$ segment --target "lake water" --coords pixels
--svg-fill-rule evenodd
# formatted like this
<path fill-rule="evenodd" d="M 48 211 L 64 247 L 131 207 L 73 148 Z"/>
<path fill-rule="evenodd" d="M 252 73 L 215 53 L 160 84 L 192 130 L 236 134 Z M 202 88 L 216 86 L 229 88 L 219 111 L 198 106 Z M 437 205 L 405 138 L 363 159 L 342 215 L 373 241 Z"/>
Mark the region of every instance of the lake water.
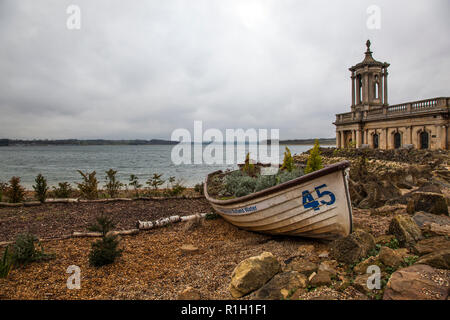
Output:
<path fill-rule="evenodd" d="M 22 185 L 31 190 L 36 175 L 40 173 L 46 176 L 49 186 L 55 186 L 60 182 L 66 181 L 73 184 L 81 181 L 80 175 L 76 170 L 89 171 L 96 171 L 100 186 L 104 186 L 105 172 L 111 168 L 118 171 L 117 176 L 121 182 L 127 183 L 130 175 L 134 174 L 138 176 L 143 185 L 155 173 L 163 173 L 163 179 L 172 176 L 182 180 L 186 186 L 192 186 L 203 181 L 208 173 L 217 170 L 232 169 L 237 168 L 237 164 L 227 165 L 186 164 L 176 165 L 171 162 L 171 153 L 174 146 L 168 145 L 156 145 L 138 146 L 124 145 L 122 146 L 16 146 L 0 147 L 0 181 L 6 182 L 13 176 L 20 176 Z M 304 152 L 313 146 L 303 145 L 292 145 L 288 146 L 293 154 Z M 235 145 L 235 154 L 243 149 L 248 152 L 248 146 L 242 145 Z M 280 162 L 282 161 L 285 148 L 279 145 Z"/>

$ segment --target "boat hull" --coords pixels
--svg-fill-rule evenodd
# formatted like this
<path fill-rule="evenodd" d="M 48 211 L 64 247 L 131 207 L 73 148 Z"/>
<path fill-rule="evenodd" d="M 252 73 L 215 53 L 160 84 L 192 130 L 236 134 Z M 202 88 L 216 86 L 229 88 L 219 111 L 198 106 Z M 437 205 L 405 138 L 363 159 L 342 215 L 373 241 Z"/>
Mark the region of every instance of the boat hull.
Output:
<path fill-rule="evenodd" d="M 347 160 L 326 168 L 262 191 L 243 197 L 227 200 L 212 199 L 207 192 L 208 178 L 205 184 L 205 194 L 215 211 L 232 224 L 243 229 L 258 232 L 277 235 L 284 235 L 328 239 L 334 239 L 348 235 L 352 230 L 352 211 L 347 181 L 349 164 Z"/>

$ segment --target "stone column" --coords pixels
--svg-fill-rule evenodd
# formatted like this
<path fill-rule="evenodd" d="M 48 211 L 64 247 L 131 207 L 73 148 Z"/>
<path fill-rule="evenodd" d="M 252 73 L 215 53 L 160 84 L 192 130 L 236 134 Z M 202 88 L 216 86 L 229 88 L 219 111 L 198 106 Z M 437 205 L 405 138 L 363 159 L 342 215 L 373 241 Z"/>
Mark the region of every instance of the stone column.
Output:
<path fill-rule="evenodd" d="M 356 147 L 359 148 L 361 147 L 361 129 L 357 129 L 359 130 L 356 130 Z"/>
<path fill-rule="evenodd" d="M 352 107 L 355 106 L 355 78 L 353 70 L 352 73 L 351 77 L 352 85 Z"/>
<path fill-rule="evenodd" d="M 406 144 L 412 144 L 412 126 L 408 126 L 407 128 L 406 126 Z"/>
<path fill-rule="evenodd" d="M 341 136 L 340 134 L 341 140 L 341 144 L 340 142 L 341 148 L 345 148 L 345 131 L 341 131 Z"/>
<path fill-rule="evenodd" d="M 440 144 L 442 149 L 445 150 L 447 149 L 448 141 L 447 131 L 447 127 L 444 125 L 443 124 L 441 131 L 442 131 L 441 138 L 441 142 Z"/>
<path fill-rule="evenodd" d="M 356 91 L 356 104 L 359 104 L 360 102 L 361 97 L 360 96 L 360 91 L 361 93 L 360 86 L 360 82 L 358 77 L 355 77 Z"/>
<path fill-rule="evenodd" d="M 336 146 L 337 148 L 341 148 L 341 131 L 338 131 L 336 135 Z"/>
<path fill-rule="evenodd" d="M 355 142 L 356 138 L 356 134 L 355 130 L 352 130 L 352 144 Z"/>
<path fill-rule="evenodd" d="M 384 128 L 385 142 L 385 149 L 388 150 L 389 146 L 389 141 L 388 132 L 388 128 L 386 128 L 385 130 Z"/>
<path fill-rule="evenodd" d="M 388 104 L 388 100 L 387 83 L 387 79 L 388 73 L 386 68 L 384 68 L 384 104 Z"/>
<path fill-rule="evenodd" d="M 363 87 L 364 89 L 363 98 L 363 102 L 367 104 L 368 102 L 369 104 L 369 77 L 367 72 L 364 76 L 364 83 Z"/>

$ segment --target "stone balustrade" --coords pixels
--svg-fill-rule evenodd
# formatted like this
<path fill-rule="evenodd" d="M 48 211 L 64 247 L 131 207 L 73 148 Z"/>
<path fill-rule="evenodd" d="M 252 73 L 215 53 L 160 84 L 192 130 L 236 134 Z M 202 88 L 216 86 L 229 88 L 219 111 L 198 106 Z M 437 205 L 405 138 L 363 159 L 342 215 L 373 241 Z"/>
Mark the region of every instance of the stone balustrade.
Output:
<path fill-rule="evenodd" d="M 401 116 L 432 111 L 435 110 L 449 109 L 450 99 L 445 97 L 436 98 L 423 100 L 399 104 L 395 105 L 385 106 L 359 113 L 355 112 L 342 113 L 336 115 L 336 123 L 343 123 L 355 121 L 381 119 Z"/>

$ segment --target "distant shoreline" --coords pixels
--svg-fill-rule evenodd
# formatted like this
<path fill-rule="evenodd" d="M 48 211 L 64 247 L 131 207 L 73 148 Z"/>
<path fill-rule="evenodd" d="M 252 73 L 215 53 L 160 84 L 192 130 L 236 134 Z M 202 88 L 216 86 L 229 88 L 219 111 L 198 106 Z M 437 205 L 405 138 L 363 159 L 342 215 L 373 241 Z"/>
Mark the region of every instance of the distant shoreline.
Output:
<path fill-rule="evenodd" d="M 135 140 L 114 140 L 92 139 L 86 140 L 70 139 L 48 140 L 44 139 L 32 140 L 6 139 L 0 139 L 0 147 L 5 146 L 65 146 L 63 145 L 72 146 L 109 145 L 175 145 L 181 142 L 160 139 L 142 140 L 137 139 Z M 277 142 L 281 145 L 313 145 L 316 139 L 292 139 L 288 140 L 280 140 Z M 336 141 L 334 138 L 319 138 L 318 140 L 320 145 L 335 145 Z M 270 140 L 268 140 L 269 144 Z"/>

